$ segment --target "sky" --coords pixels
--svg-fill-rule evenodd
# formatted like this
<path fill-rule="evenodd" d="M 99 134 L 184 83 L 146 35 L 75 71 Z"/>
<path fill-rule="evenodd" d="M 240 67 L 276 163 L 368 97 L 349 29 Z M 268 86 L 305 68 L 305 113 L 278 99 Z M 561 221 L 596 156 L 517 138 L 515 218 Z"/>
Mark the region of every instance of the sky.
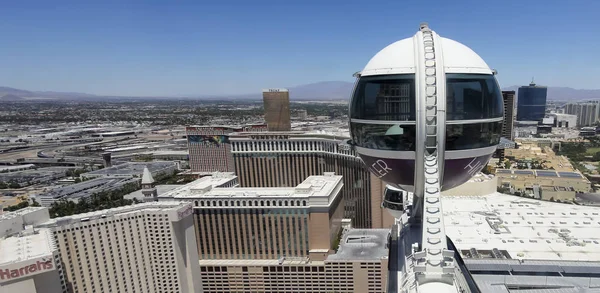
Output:
<path fill-rule="evenodd" d="M 0 85 L 29 90 L 81 92 L 101 95 L 168 96 L 219 95 L 255 93 L 270 87 L 288 87 L 322 81 L 353 81 L 352 73 L 361 70 L 371 57 L 388 44 L 415 34 L 421 22 L 427 22 L 439 35 L 456 40 L 470 47 L 498 72 L 498 79 L 501 87 L 528 84 L 534 76 L 537 84 L 598 90 L 600 73 L 600 0 L 554 0 L 451 1 L 439 0 L 422 1 L 290 0 L 147 1 L 108 0 L 96 1 L 0 0 Z"/>

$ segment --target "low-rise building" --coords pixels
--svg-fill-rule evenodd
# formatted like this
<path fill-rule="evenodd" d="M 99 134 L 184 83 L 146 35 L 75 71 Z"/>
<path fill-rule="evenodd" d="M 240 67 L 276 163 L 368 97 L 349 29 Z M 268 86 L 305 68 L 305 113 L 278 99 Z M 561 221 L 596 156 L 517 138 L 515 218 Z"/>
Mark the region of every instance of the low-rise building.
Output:
<path fill-rule="evenodd" d="M 549 200 L 553 197 L 557 199 L 573 200 L 576 192 L 589 192 L 591 189 L 591 182 L 584 176 L 581 173 L 573 171 L 569 172 L 564 171 L 544 170 L 524 170 L 496 169 L 496 175 L 498 178 L 498 187 L 507 187 L 515 191 L 533 195 L 537 198 Z M 541 189 L 541 195 L 539 192 Z"/>
<path fill-rule="evenodd" d="M 139 184 L 140 179 L 133 177 L 101 177 L 74 184 L 58 187 L 44 193 L 39 194 L 35 196 L 36 200 L 43 206 L 50 207 L 55 202 L 62 199 L 71 200 L 69 201 L 78 202 L 82 198 L 88 198 L 95 194 L 118 189 L 123 187 L 128 184 Z"/>
<path fill-rule="evenodd" d="M 536 260 L 557 261 L 600 261 L 600 235 L 597 231 L 600 220 L 600 208 L 544 201 L 496 193 L 491 195 L 469 197 L 443 196 L 444 217 L 445 231 L 465 260 L 470 259 L 508 259 L 524 261 Z"/>
<path fill-rule="evenodd" d="M 48 209 L 31 207 L 12 212 L 8 212 L 0 215 L 0 292 L 55 293 L 66 292 L 62 267 L 60 260 L 59 253 L 50 229 L 37 229 L 32 226 L 48 219 Z"/>
<path fill-rule="evenodd" d="M 108 177 L 134 177 L 141 178 L 144 168 L 148 168 L 154 178 L 159 178 L 159 177 L 172 175 L 176 171 L 177 167 L 174 162 L 166 161 L 155 161 L 153 162 L 130 162 L 117 165 L 110 167 L 81 174 L 81 177 L 89 179 L 91 178 Z"/>

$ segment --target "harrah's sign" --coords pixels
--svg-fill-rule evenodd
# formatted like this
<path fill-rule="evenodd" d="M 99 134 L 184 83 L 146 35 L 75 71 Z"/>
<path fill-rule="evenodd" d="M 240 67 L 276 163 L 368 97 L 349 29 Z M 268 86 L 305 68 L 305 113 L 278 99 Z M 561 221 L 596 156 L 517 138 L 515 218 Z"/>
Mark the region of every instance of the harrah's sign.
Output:
<path fill-rule="evenodd" d="M 44 258 L 39 260 L 35 263 L 29 264 L 19 268 L 13 269 L 0 269 L 0 281 L 6 281 L 19 278 L 24 277 L 28 275 L 40 273 L 44 271 L 51 270 L 54 268 L 54 264 L 51 258 Z"/>

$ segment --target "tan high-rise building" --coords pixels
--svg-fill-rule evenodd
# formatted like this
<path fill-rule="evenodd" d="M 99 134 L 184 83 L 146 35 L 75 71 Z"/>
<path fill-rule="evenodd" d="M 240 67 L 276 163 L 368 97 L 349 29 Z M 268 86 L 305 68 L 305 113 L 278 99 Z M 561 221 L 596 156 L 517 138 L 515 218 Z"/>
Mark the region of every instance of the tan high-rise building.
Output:
<path fill-rule="evenodd" d="M 343 216 L 343 199 L 341 195 L 343 185 L 342 176 L 327 172 L 320 176 L 310 176 L 296 187 L 278 188 L 258 188 L 216 187 L 219 182 L 236 182 L 227 178 L 216 178 L 204 177 L 192 183 L 159 196 L 159 201 L 168 200 L 180 200 L 193 202 L 200 259 L 277 259 L 283 257 L 309 257 L 323 260 L 329 253 L 334 241 L 340 230 Z"/>
<path fill-rule="evenodd" d="M 388 262 L 387 236 L 391 233 L 389 229 L 347 229 L 341 238 L 337 253 L 329 255 L 325 260 L 319 261 L 304 257 L 288 257 L 277 259 L 208 259 L 200 261 L 202 285 L 206 293 L 252 292 L 265 293 L 269 292 L 288 293 L 327 293 L 331 292 L 346 293 L 386 293 Z"/>
<path fill-rule="evenodd" d="M 287 89 L 265 89 L 263 92 L 263 99 L 265 120 L 269 131 L 291 131 L 290 107 L 289 92 Z"/>
<path fill-rule="evenodd" d="M 60 263 L 64 272 L 66 292 L 137 292 L 141 293 L 152 292 L 202 292 L 200 273 L 192 213 L 192 204 L 174 201 L 145 203 L 52 219 L 38 225 L 51 230 L 60 255 Z"/>
<path fill-rule="evenodd" d="M 335 292 L 360 293 L 367 292 L 380 293 L 385 292 L 388 257 L 387 241 L 390 229 L 355 229 L 343 228 L 343 200 L 341 193 L 343 186 L 342 176 L 327 172 L 320 176 L 310 176 L 295 187 L 251 188 L 231 188 L 217 187 L 230 182 L 235 182 L 235 176 L 208 176 L 159 196 L 159 201 L 165 200 L 188 201 L 193 203 L 200 262 L 200 275 L 204 292 L 283 292 Z"/>
<path fill-rule="evenodd" d="M 504 118 L 502 128 L 502 137 L 512 141 L 514 140 L 514 133 L 515 109 L 515 91 L 502 91 L 503 100 L 504 104 Z"/>
<path fill-rule="evenodd" d="M 201 173 L 224 172 L 234 172 L 233 158 L 231 154 L 231 147 L 229 141 L 229 134 L 236 132 L 242 132 L 246 131 L 259 132 L 268 130 L 266 124 L 253 124 L 242 126 L 190 126 L 186 127 L 186 133 L 188 142 L 189 158 L 189 163 L 191 171 Z"/>
<path fill-rule="evenodd" d="M 238 176 L 241 187 L 295 187 L 309 176 L 332 172 L 343 176 L 342 196 L 345 203 L 344 217 L 352 220 L 353 227 L 362 228 L 389 228 L 393 220 L 381 206 L 385 184 L 369 172 L 364 164 L 354 151 L 344 144 L 344 140 L 349 139 L 348 133 L 341 132 L 331 133 L 318 131 L 312 132 L 293 131 L 292 132 L 237 133 L 230 136 L 231 150 L 234 159 L 235 171 Z"/>

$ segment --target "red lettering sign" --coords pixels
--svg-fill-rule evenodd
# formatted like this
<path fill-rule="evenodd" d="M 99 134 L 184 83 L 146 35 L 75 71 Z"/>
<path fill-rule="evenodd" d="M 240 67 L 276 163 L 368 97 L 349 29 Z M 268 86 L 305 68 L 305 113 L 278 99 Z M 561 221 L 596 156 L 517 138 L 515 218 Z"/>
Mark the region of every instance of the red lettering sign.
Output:
<path fill-rule="evenodd" d="M 40 271 L 53 269 L 53 262 L 51 258 L 47 259 L 46 258 L 36 263 L 32 264 L 16 269 L 0 269 L 0 280 L 9 280 L 14 278 L 18 278 Z"/>

